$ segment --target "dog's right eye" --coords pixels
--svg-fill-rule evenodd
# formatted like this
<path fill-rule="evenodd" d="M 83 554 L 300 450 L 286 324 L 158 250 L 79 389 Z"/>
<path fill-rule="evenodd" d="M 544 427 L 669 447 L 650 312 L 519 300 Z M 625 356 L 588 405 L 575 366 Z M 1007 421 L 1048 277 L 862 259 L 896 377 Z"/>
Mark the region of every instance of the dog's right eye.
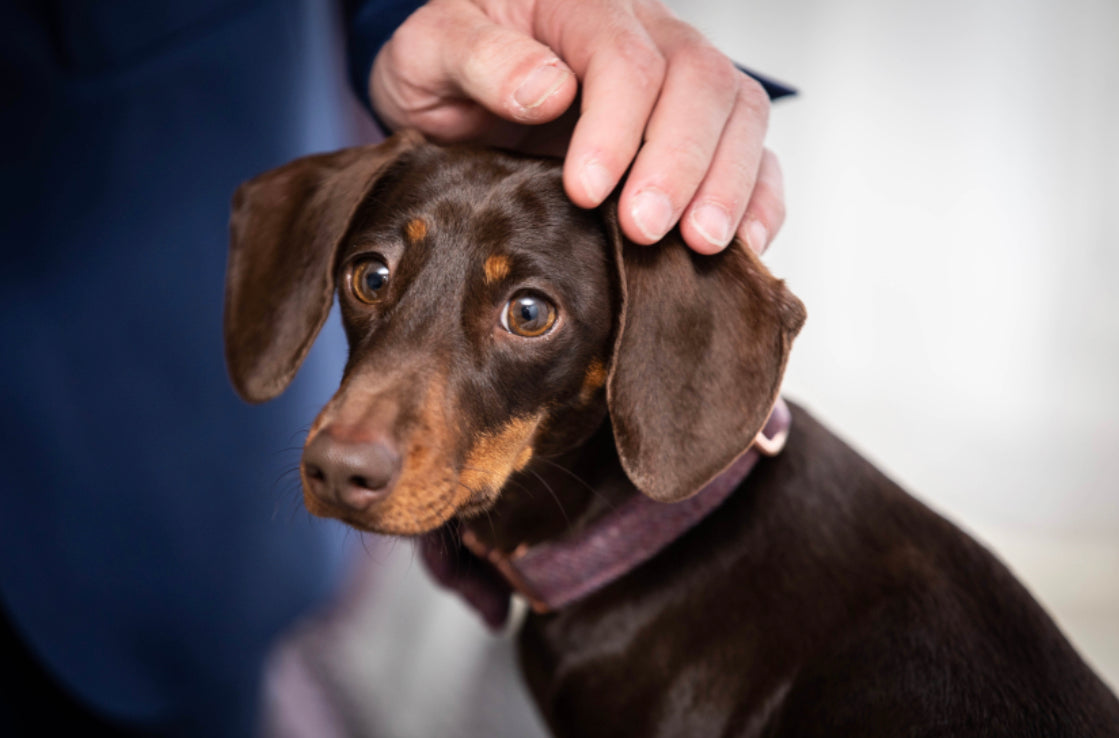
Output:
<path fill-rule="evenodd" d="M 364 303 L 371 304 L 378 302 L 383 298 L 389 281 L 390 273 L 389 267 L 380 258 L 367 258 L 357 263 L 352 270 L 351 282 L 352 290 L 356 297 Z"/>
<path fill-rule="evenodd" d="M 502 315 L 501 322 L 504 329 L 516 335 L 528 338 L 538 337 L 548 332 L 555 323 L 557 315 L 555 306 L 547 299 L 530 291 L 520 291 L 507 303 Z"/>

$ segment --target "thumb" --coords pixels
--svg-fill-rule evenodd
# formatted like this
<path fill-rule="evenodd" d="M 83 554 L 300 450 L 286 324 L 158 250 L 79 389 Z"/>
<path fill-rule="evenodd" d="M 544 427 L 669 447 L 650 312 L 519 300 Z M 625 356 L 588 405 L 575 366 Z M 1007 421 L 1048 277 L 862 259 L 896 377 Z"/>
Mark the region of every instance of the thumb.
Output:
<path fill-rule="evenodd" d="M 573 72 L 550 48 L 518 30 L 494 22 L 471 3 L 463 14 L 464 34 L 450 33 L 445 48 L 445 70 L 462 93 L 500 117 L 520 123 L 541 123 L 555 119 L 571 105 L 577 92 L 577 80 Z"/>
<path fill-rule="evenodd" d="M 441 100 L 428 100 L 429 105 L 462 103 L 462 97 L 472 101 L 499 117 L 518 123 L 542 123 L 555 119 L 570 106 L 576 95 L 578 84 L 574 73 L 550 48 L 514 27 L 495 22 L 470 0 L 437 0 L 422 7 L 407 20 L 391 41 L 398 65 L 411 67 L 402 71 L 413 91 L 418 88 Z"/>

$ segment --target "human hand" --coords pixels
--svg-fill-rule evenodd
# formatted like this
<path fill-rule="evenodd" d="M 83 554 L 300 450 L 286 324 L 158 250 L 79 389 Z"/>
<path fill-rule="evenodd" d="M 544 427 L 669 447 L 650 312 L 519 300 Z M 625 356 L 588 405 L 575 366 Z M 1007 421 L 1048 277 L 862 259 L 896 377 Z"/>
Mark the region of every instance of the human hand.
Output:
<path fill-rule="evenodd" d="M 770 105 L 763 88 L 657 0 L 430 0 L 405 21 L 377 55 L 369 80 L 373 108 L 390 128 L 414 127 L 437 142 L 474 141 L 530 152 L 565 156 L 564 183 L 568 195 L 579 207 L 597 207 L 630 169 L 619 202 L 619 219 L 625 235 L 637 244 L 654 244 L 678 222 L 686 243 L 701 254 L 724 248 L 736 233 L 760 254 L 784 222 L 784 201 L 781 173 L 775 156 L 763 146 Z M 580 110 L 572 109 L 582 83 Z"/>

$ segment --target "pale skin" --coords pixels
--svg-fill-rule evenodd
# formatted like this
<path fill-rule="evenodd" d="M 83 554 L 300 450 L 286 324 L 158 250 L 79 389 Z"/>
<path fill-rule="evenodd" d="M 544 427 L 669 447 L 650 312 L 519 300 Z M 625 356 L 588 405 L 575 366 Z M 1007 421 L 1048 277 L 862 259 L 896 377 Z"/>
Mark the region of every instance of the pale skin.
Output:
<path fill-rule="evenodd" d="M 784 222 L 785 210 L 781 171 L 774 154 L 763 146 L 770 106 L 762 86 L 741 72 L 700 34 L 656 0 L 431 0 L 404 22 L 376 57 L 369 83 L 374 109 L 390 128 L 414 127 L 437 142 L 473 141 L 531 152 L 564 156 L 564 185 L 570 199 L 581 207 L 600 205 L 630 169 L 620 196 L 619 217 L 625 235 L 638 244 L 656 244 L 677 222 L 687 244 L 699 253 L 717 253 L 737 234 L 756 252 L 763 252 Z"/>

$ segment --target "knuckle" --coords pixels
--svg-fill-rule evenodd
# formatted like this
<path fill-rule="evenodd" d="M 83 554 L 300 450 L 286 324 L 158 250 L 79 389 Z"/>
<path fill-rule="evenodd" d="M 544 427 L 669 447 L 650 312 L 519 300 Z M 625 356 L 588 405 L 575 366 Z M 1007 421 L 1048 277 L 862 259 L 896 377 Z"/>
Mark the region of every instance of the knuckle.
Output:
<path fill-rule="evenodd" d="M 462 78 L 471 80 L 485 78 L 486 73 L 499 61 L 501 55 L 500 48 L 495 42 L 493 29 L 478 29 L 468 35 L 463 51 L 463 55 L 460 61 Z"/>
<path fill-rule="evenodd" d="M 417 27 L 405 23 L 396 29 L 388 42 L 382 48 L 383 53 L 394 69 L 406 68 L 410 55 L 406 49 L 414 48 L 416 39 L 423 33 Z"/>
<path fill-rule="evenodd" d="M 399 26 L 395 30 L 383 49 L 392 68 L 408 75 L 423 75 L 431 72 L 428 68 L 436 65 L 431 40 L 443 21 L 437 2 L 421 6 Z"/>
<path fill-rule="evenodd" d="M 741 103 L 752 113 L 763 119 L 768 119 L 770 108 L 770 99 L 761 84 L 744 73 L 739 73 L 739 84 L 738 93 Z"/>
<path fill-rule="evenodd" d="M 693 135 L 679 135 L 670 142 L 664 145 L 666 155 L 665 159 L 673 163 L 673 168 L 685 175 L 690 180 L 698 180 L 708 169 L 711 163 L 712 146 Z"/>
<path fill-rule="evenodd" d="M 689 47 L 685 57 L 687 63 L 695 72 L 697 76 L 707 84 L 716 89 L 734 90 L 740 74 L 727 57 L 717 49 L 704 42 Z"/>
<path fill-rule="evenodd" d="M 644 91 L 658 92 L 663 82 L 667 66 L 667 62 L 648 37 L 632 31 L 625 31 L 620 34 L 615 43 L 614 50 L 626 67 L 626 75 L 632 83 Z"/>
<path fill-rule="evenodd" d="M 756 164 L 745 156 L 737 156 L 726 162 L 729 166 L 727 171 L 726 180 L 728 187 L 749 195 L 756 192 L 759 181 L 759 171 Z"/>
<path fill-rule="evenodd" d="M 402 38 L 409 41 L 419 38 L 423 38 L 440 24 L 441 12 L 441 3 L 437 0 L 433 0 L 433 2 L 420 6 L 402 23 L 398 26 L 393 35 L 397 38 Z"/>

